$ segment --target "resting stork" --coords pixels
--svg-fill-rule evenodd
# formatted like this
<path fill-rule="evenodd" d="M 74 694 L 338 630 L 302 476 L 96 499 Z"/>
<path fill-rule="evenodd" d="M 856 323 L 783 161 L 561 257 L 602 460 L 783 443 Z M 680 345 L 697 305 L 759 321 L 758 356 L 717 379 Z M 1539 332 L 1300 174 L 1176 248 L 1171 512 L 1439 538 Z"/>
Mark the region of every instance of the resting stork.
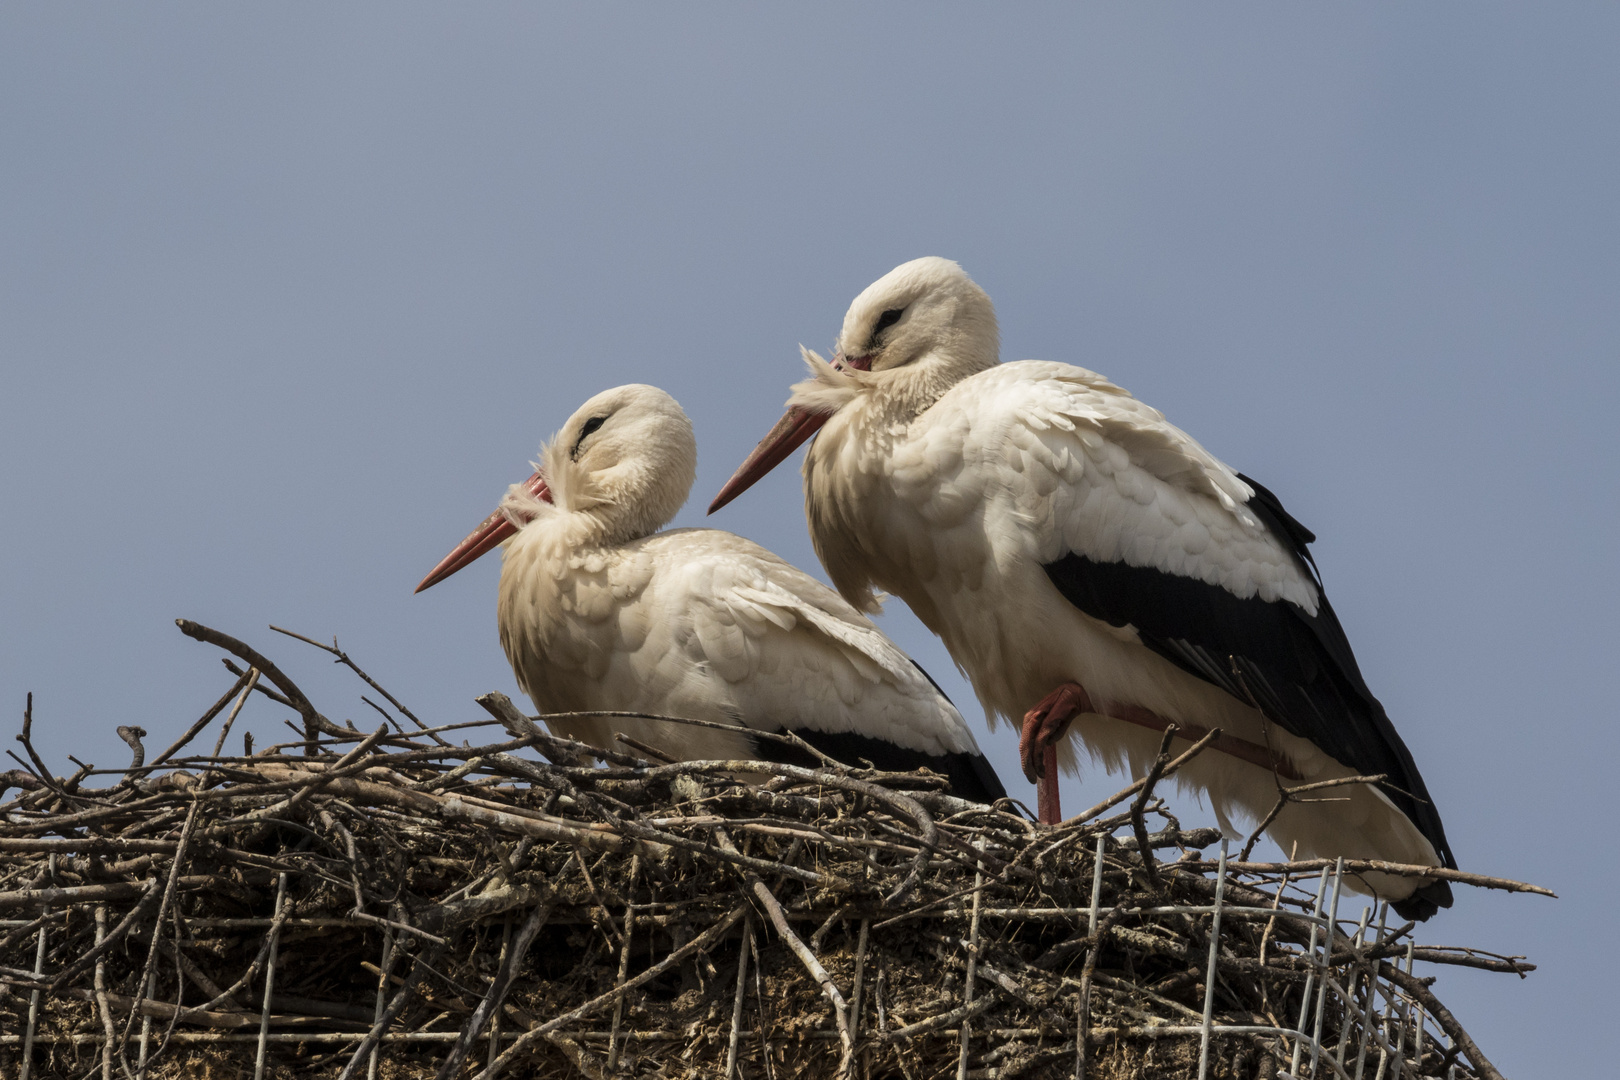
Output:
<path fill-rule="evenodd" d="M 834 591 L 745 538 L 711 528 L 658 531 L 684 504 L 695 476 L 696 446 L 690 421 L 672 397 L 655 387 L 628 384 L 587 400 L 542 451 L 542 464 L 528 481 L 513 486 L 493 514 L 418 585 L 419 593 L 504 542 L 498 609 L 500 637 L 518 682 L 542 714 L 627 711 L 724 723 L 725 730 L 622 717 L 547 720 L 554 732 L 605 748 L 620 731 L 676 759 L 761 759 L 808 763 L 791 747 L 749 736 L 749 731 L 792 731 L 834 759 L 897 771 L 925 766 L 946 776 L 958 796 L 987 802 L 1006 794 L 959 713 L 920 667 Z"/>
<path fill-rule="evenodd" d="M 804 463 L 806 513 L 817 554 L 840 593 L 858 609 L 876 612 L 879 589 L 903 598 L 966 672 L 989 717 L 1022 718 L 1021 756 L 1045 821 L 1057 820 L 1057 771 L 1076 772 L 1070 727 L 1108 768 L 1143 771 L 1171 721 L 1190 737 L 1219 727 L 1220 740 L 1178 774 L 1179 782 L 1204 790 L 1227 831 L 1233 810 L 1259 819 L 1278 801 L 1279 786 L 1359 775 L 1384 775 L 1382 786 L 1352 785 L 1322 793 L 1335 801 L 1288 803 L 1267 831 L 1287 851 L 1455 867 L 1439 817 L 1407 748 L 1363 679 L 1307 548 L 1314 538 L 1266 488 L 1229 468 L 1156 411 L 1094 372 L 1066 364 L 1030 361 L 1000 364 L 997 322 L 990 299 L 954 262 L 926 257 L 899 266 L 863 291 L 848 309 L 831 364 L 804 349 L 812 378 L 793 387 L 787 413 L 716 497 L 712 514 L 820 431 Z M 1362 883 L 1408 918 L 1426 918 L 1452 901 L 1446 882 L 1368 873 Z"/>

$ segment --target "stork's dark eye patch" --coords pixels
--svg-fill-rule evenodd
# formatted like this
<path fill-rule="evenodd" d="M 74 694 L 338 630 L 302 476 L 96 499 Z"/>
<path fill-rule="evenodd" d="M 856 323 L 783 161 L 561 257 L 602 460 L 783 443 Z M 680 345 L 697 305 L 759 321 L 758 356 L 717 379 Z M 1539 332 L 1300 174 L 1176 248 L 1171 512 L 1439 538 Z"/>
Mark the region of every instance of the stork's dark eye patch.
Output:
<path fill-rule="evenodd" d="M 570 451 L 570 459 L 577 461 L 582 445 L 586 438 L 602 427 L 606 420 L 607 416 L 592 416 L 582 426 L 581 432 Z"/>
<path fill-rule="evenodd" d="M 874 338 L 899 321 L 905 312 L 905 308 L 886 310 L 881 314 L 874 327 L 873 334 Z"/>

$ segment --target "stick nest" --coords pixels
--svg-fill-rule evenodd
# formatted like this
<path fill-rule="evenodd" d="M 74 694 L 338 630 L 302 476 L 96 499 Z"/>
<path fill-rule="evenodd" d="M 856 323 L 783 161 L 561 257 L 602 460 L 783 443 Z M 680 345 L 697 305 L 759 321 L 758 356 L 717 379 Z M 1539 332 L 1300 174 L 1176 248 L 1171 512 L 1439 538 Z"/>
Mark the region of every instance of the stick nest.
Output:
<path fill-rule="evenodd" d="M 591 748 L 543 733 L 498 694 L 479 699 L 505 733 L 484 745 L 451 744 L 481 724 L 428 729 L 399 704 L 371 734 L 329 722 L 274 664 L 235 638 L 183 621 L 182 630 L 239 657 L 237 684 L 176 744 L 146 764 L 140 728 L 121 731 L 136 753 L 130 768 L 52 776 L 23 731 L 29 762 L 0 778 L 21 794 L 0 806 L 0 1073 L 38 1076 L 265 1077 L 896 1077 L 1198 1077 L 1216 882 L 1215 829 L 1183 829 L 1142 782 L 1062 827 L 1036 826 L 1013 805 L 982 806 L 953 798 L 931 773 L 882 773 L 805 754 L 805 762 L 661 762 L 646 748 Z M 1411 965 L 1418 961 L 1525 974 L 1533 965 L 1472 950 L 1421 948 L 1380 916 L 1312 953 L 1311 913 L 1325 876 L 1322 863 L 1227 864 L 1207 1075 L 1228 1079 L 1286 1073 L 1300 1040 L 1226 1027 L 1294 1028 L 1325 970 L 1336 990 L 1323 1001 L 1318 1075 L 1499 1075 Z M 222 752 L 230 722 L 256 691 L 299 714 L 299 740 L 233 757 Z M 210 754 L 186 756 L 185 747 L 234 703 Z M 1461 873 L 1452 880 L 1528 892 L 1536 888 Z M 313 641 L 388 697 L 337 648 Z"/>

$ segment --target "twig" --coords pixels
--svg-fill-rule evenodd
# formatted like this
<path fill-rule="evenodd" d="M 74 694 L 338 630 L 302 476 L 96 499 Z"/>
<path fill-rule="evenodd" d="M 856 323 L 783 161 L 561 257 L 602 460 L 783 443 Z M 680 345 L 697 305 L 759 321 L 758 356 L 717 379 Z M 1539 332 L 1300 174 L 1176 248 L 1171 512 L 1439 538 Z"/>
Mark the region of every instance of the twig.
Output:
<path fill-rule="evenodd" d="M 273 663 L 248 645 L 233 637 L 189 620 L 180 619 L 175 622 L 185 636 L 225 649 L 251 666 L 260 670 L 287 698 L 289 703 L 300 715 L 304 721 L 306 738 L 313 739 L 318 732 L 333 735 L 345 734 L 344 729 L 333 723 L 317 711 L 302 690 Z"/>
<path fill-rule="evenodd" d="M 1089 1039 L 1091 986 L 1102 944 L 1124 910 L 1117 906 L 1107 913 L 1090 936 L 1090 941 L 1080 980 L 1076 1008 L 1077 1012 L 1076 1047 L 1077 1077 L 1084 1079 L 1089 1063 Z"/>
<path fill-rule="evenodd" d="M 397 931 L 417 937 L 437 946 L 445 946 L 449 943 L 447 939 L 437 935 L 418 925 L 388 919 L 359 911 L 351 911 L 349 917 L 387 929 Z"/>
<path fill-rule="evenodd" d="M 459 1037 L 436 1074 L 435 1080 L 448 1080 L 458 1074 L 472 1046 L 492 1017 L 500 1010 L 518 968 L 526 957 L 529 947 L 550 916 L 554 906 L 550 904 L 541 904 L 534 907 L 513 941 L 489 989 L 463 1028 Z"/>
<path fill-rule="evenodd" d="M 417 984 L 448 946 L 436 945 L 425 955 L 416 958 L 408 975 L 379 1018 L 365 1035 L 340 1074 L 337 1080 L 352 1080 L 355 1071 L 368 1056 L 378 1039 L 387 1029 L 414 991 Z"/>
<path fill-rule="evenodd" d="M 1400 970 L 1398 966 L 1381 961 L 1378 966 L 1379 976 L 1396 985 L 1421 1003 L 1435 1018 L 1453 1041 L 1468 1057 L 1478 1075 L 1484 1080 L 1504 1080 L 1501 1074 L 1485 1056 L 1472 1038 L 1452 1014 L 1428 988 L 1424 981 Z"/>
<path fill-rule="evenodd" d="M 975 886 L 973 896 L 967 967 L 964 984 L 963 1005 L 964 1009 L 972 1007 L 979 961 L 980 939 L 980 917 L 984 875 L 981 863 L 975 874 Z M 957 1080 L 966 1080 L 971 1029 L 971 1019 L 963 1018 L 959 1030 L 959 1050 Z"/>
<path fill-rule="evenodd" d="M 102 1052 L 102 1070 L 103 1080 L 111 1080 L 112 1053 L 116 1036 L 107 994 L 104 955 L 98 955 L 95 961 L 93 985 L 98 1015 L 101 1021 L 105 1039 Z M 98 904 L 95 908 L 95 925 L 96 929 L 95 944 L 99 950 L 106 938 L 108 917 L 106 904 Z"/>
<path fill-rule="evenodd" d="M 679 759 L 622 732 L 615 732 L 615 739 L 651 760 L 668 764 L 677 762 Z"/>
<path fill-rule="evenodd" d="M 612 946 L 622 945 L 623 938 L 614 926 L 611 918 L 608 914 L 606 900 L 598 889 L 587 865 L 581 848 L 577 847 L 572 852 L 573 861 L 579 870 L 593 901 L 592 914 L 597 925 Z"/>
<path fill-rule="evenodd" d="M 1079 826 L 1139 792 L 1146 785 L 1146 776 L 1135 781 L 1107 799 L 1060 823 L 1049 835 L 1053 835 Z M 1200 754 L 1222 734 L 1219 728 L 1208 732 L 1188 749 L 1163 768 L 1160 778 L 1172 775 L 1188 762 Z"/>
<path fill-rule="evenodd" d="M 1427 877 L 1501 891 L 1534 894 L 1555 898 L 1559 895 L 1547 888 L 1527 883 L 1441 867 L 1396 863 L 1379 860 L 1358 860 L 1346 859 L 1343 863 L 1345 873 L 1358 874 L 1373 872 L 1405 877 Z M 1300 874 L 1334 867 L 1336 859 L 1311 859 L 1290 863 L 1267 863 L 1233 862 L 1228 864 L 1230 869 L 1243 873 L 1258 874 L 1275 874 L 1285 872 Z M 1211 859 L 1187 864 L 1190 869 L 1202 870 L 1213 868 L 1215 864 Z"/>
<path fill-rule="evenodd" d="M 262 1080 L 266 1062 L 266 1051 L 277 963 L 277 954 L 281 927 L 275 926 L 269 936 L 269 956 L 266 964 L 258 1043 L 256 1052 L 254 1080 Z M 283 873 L 278 876 L 274 913 L 279 917 L 286 904 L 287 875 Z"/>
<path fill-rule="evenodd" d="M 246 682 L 242 689 L 240 697 L 232 707 L 219 733 L 211 757 L 218 758 L 231 728 L 244 707 L 254 688 L 259 684 L 261 671 L 255 667 L 248 670 Z"/>
<path fill-rule="evenodd" d="M 1149 887 L 1156 891 L 1159 887 L 1159 881 L 1143 815 L 1143 811 L 1154 790 L 1156 784 L 1170 763 L 1169 748 L 1172 740 L 1179 729 L 1175 723 L 1170 723 L 1165 729 L 1157 755 L 1145 778 L 1141 789 L 1131 807 L 1131 820 Z M 1209 735 L 1218 734 L 1218 729 Z"/>
<path fill-rule="evenodd" d="M 450 745 L 432 731 L 388 691 L 375 681 L 352 660 L 345 652 L 338 648 L 335 636 L 331 646 L 297 633 L 272 625 L 268 628 L 274 631 L 307 643 L 328 652 L 337 658 L 335 662 L 347 666 L 360 678 L 379 693 L 398 711 L 437 742 L 446 745 Z"/>
<path fill-rule="evenodd" d="M 752 914 L 745 916 L 744 929 L 738 951 L 738 967 L 729 1035 L 727 1055 L 723 1080 L 731 1080 L 735 1076 L 745 994 L 747 969 L 752 933 Z M 859 966 L 857 966 L 857 989 L 859 985 Z"/>
<path fill-rule="evenodd" d="M 164 953 L 176 961 L 177 971 L 190 980 L 211 999 L 218 998 L 217 1002 L 212 999 L 204 1009 L 209 1008 L 216 1004 L 224 1004 L 227 1009 L 239 1011 L 244 1007 L 232 994 L 224 992 L 219 985 L 186 956 L 177 942 L 163 941 L 162 948 Z M 176 1019 L 180 1018 L 190 1007 L 183 1009 L 177 1008 Z M 178 913 L 174 911 L 174 917 L 178 920 Z"/>
<path fill-rule="evenodd" d="M 165 914 L 173 899 L 187 847 L 201 806 L 201 802 L 193 801 L 181 831 L 164 890 L 155 915 L 152 938 L 137 986 L 148 987 L 155 970 L 156 959 L 159 951 L 158 943 Z M 123 1035 L 127 1038 L 137 1014 L 132 1009 L 125 1024 Z"/>
<path fill-rule="evenodd" d="M 1277 919 L 1274 915 L 1267 922 L 1262 934 L 1257 952 L 1259 962 L 1263 965 L 1266 961 L 1267 947 L 1272 933 L 1276 927 Z M 1285 870 L 1278 884 L 1277 892 L 1271 905 L 1273 912 L 1279 910 L 1283 895 L 1287 889 L 1291 879 L 1291 873 Z M 1290 858 L 1297 854 L 1299 842 L 1295 841 L 1291 848 Z"/>
<path fill-rule="evenodd" d="M 142 740 L 147 734 L 146 729 L 133 725 L 120 725 L 115 728 L 116 733 L 131 749 L 133 754 L 130 770 L 138 769 L 144 764 L 145 750 Z"/>
<path fill-rule="evenodd" d="M 996 1002 L 994 997 L 987 995 L 980 998 L 971 1005 L 959 1007 L 946 1013 L 941 1013 L 909 1025 L 889 1031 L 882 1036 L 882 1041 L 890 1044 L 903 1040 L 910 1039 L 964 1022 L 988 1010 Z"/>
<path fill-rule="evenodd" d="M 167 761 L 190 742 L 208 723 L 224 709 L 247 682 L 250 676 L 250 672 L 243 672 L 232 687 L 172 744 L 149 763 L 146 767 L 151 769 Z"/>
<path fill-rule="evenodd" d="M 568 1012 L 531 1028 L 522 1035 L 487 1068 L 475 1076 L 473 1080 L 495 1080 L 501 1070 L 519 1055 L 528 1051 L 539 1039 L 605 1007 L 628 992 L 659 976 L 694 953 L 709 948 L 742 919 L 747 907 L 744 903 L 734 908 L 704 932 L 666 956 L 663 960 L 611 991 L 597 996 Z"/>
<path fill-rule="evenodd" d="M 744 874 L 745 880 L 783 940 L 816 982 L 832 1007 L 841 1045 L 841 1055 L 836 1075 L 842 1080 L 850 1075 L 853 1064 L 854 1043 L 851 1038 L 847 1002 L 815 955 L 794 932 L 778 900 L 757 874 L 749 871 Z M 715 835 L 720 847 L 735 854 L 736 850 L 723 828 L 716 828 Z"/>
<path fill-rule="evenodd" d="M 392 968 L 398 952 L 395 934 L 391 928 L 385 928 L 382 937 L 382 949 L 381 964 L 376 970 L 378 981 L 374 999 L 372 1022 L 374 1026 L 380 1024 L 386 1005 L 385 995 L 392 976 Z M 380 1044 L 374 1045 L 371 1053 L 367 1059 L 367 1080 L 375 1080 L 378 1068 Z"/>
<path fill-rule="evenodd" d="M 27 692 L 22 731 L 16 738 L 24 747 L 37 772 L 36 775 L 43 784 L 65 799 L 71 799 L 75 796 L 68 791 L 54 778 L 34 747 L 31 738 L 32 712 L 32 692 Z"/>
<path fill-rule="evenodd" d="M 381 715 L 385 721 L 392 727 L 395 733 L 401 736 L 406 736 L 404 729 L 388 712 L 364 695 L 361 695 L 361 700 Z M 423 729 L 424 734 L 432 729 Z"/>
<path fill-rule="evenodd" d="M 254 685 L 254 690 L 262 696 L 280 705 L 296 710 L 296 706 L 292 699 L 260 681 Z M 227 671 L 239 678 L 245 678 L 255 669 L 251 667 L 244 669 L 237 664 L 228 656 L 219 658 Z M 308 741 L 307 735 L 306 739 L 291 745 L 305 745 Z"/>
<path fill-rule="evenodd" d="M 568 741 L 541 731 L 537 725 L 518 710 L 506 695 L 498 692 L 491 692 L 475 698 L 475 702 L 483 708 L 502 724 L 509 733 L 517 737 L 534 739 L 536 745 L 553 764 L 564 766 L 577 766 L 583 763 L 582 755 L 573 747 L 567 745 Z M 580 749 L 589 750 L 582 743 Z"/>
<path fill-rule="evenodd" d="M 632 858 L 626 888 L 626 903 L 623 921 L 622 944 L 615 986 L 622 986 L 626 978 L 633 937 L 635 908 L 630 898 L 640 871 L 640 857 L 637 853 Z M 607 1064 L 608 1072 L 617 1071 L 619 1056 L 619 1036 L 623 1013 L 624 999 L 621 995 L 615 1003 L 612 1017 Z"/>
<path fill-rule="evenodd" d="M 339 835 L 343 841 L 350 883 L 355 900 L 354 911 L 363 910 L 366 902 L 358 871 L 358 853 L 354 837 L 350 830 L 328 810 L 322 809 L 318 815 L 322 824 Z"/>
<path fill-rule="evenodd" d="M 1381 774 L 1374 776 L 1358 776 L 1339 778 L 1288 788 L 1278 787 L 1279 796 L 1270 810 L 1254 829 L 1238 856 L 1237 862 L 1247 861 L 1258 839 L 1282 811 L 1284 807 L 1298 795 L 1312 791 L 1354 784 L 1377 784 L 1388 780 L 1387 774 Z"/>

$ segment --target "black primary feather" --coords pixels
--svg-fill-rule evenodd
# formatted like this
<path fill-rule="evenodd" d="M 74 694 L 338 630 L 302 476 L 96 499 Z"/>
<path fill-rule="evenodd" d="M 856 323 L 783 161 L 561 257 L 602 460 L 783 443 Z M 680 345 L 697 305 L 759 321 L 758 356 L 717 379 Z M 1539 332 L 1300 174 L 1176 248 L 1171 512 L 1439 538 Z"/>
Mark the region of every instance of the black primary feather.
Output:
<path fill-rule="evenodd" d="M 1144 645 L 1186 671 L 1259 708 L 1268 719 L 1363 775 L 1387 774 L 1383 792 L 1433 845 L 1445 868 L 1457 867 L 1438 815 L 1411 754 L 1362 677 L 1346 635 L 1323 591 L 1315 616 L 1290 602 L 1240 598 L 1220 586 L 1152 568 L 1097 562 L 1073 553 L 1043 567 L 1057 589 L 1081 611 L 1117 627 L 1134 626 Z M 1239 474 L 1256 491 L 1247 506 L 1296 557 L 1302 569 L 1321 585 L 1308 547 L 1315 535 L 1291 516 L 1267 488 Z M 1402 917 L 1423 919 L 1452 903 L 1450 887 L 1443 881 L 1426 886 L 1393 907 Z"/>

